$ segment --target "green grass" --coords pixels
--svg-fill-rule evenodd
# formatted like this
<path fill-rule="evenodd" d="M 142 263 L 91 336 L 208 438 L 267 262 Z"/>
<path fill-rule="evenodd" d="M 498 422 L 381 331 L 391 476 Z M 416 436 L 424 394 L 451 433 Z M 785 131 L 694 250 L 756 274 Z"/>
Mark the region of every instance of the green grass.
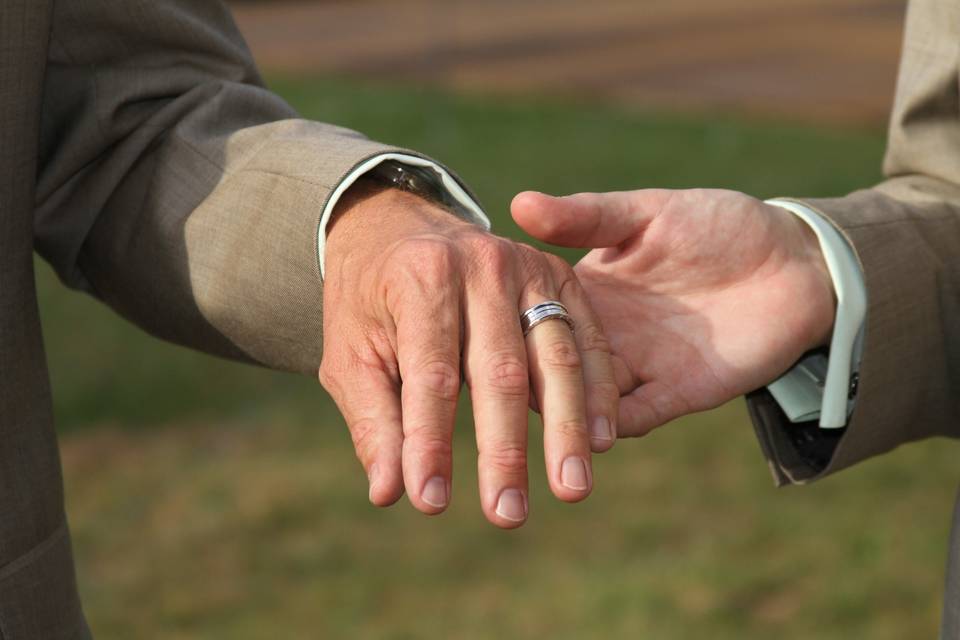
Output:
<path fill-rule="evenodd" d="M 538 428 L 532 428 L 531 522 L 519 531 L 502 532 L 485 523 L 479 510 L 469 406 L 463 404 L 458 425 L 454 501 L 446 515 L 426 519 L 404 503 L 379 511 L 366 503 L 366 485 L 340 417 L 316 382 L 210 359 L 150 339 L 82 296 L 65 292 L 43 266 L 39 279 L 81 585 L 90 622 L 100 638 L 767 638 L 934 637 L 937 624 L 949 510 L 956 479 L 954 450 L 936 442 L 911 446 L 810 487 L 774 490 L 741 403 L 680 421 L 640 441 L 623 441 L 596 463 L 595 494 L 581 505 L 563 505 L 550 497 L 544 481 Z M 577 104 L 457 96 L 328 80 L 276 79 L 274 86 L 307 116 L 357 128 L 376 138 L 430 153 L 455 167 L 478 192 L 501 233 L 520 238 L 506 211 L 512 194 L 527 187 L 557 193 L 656 186 L 723 186 L 761 195 L 837 195 L 878 180 L 882 134 L 673 116 Z"/>

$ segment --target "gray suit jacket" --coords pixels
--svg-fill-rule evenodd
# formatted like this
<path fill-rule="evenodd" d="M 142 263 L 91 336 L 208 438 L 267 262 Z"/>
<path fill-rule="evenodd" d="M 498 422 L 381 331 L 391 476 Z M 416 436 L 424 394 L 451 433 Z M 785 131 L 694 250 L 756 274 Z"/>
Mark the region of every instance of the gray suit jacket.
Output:
<path fill-rule="evenodd" d="M 909 5 L 901 65 L 884 166 L 885 182 L 842 198 L 804 201 L 836 224 L 858 254 L 867 285 L 868 311 L 864 349 L 854 411 L 842 435 L 820 431 L 815 424 L 791 425 L 766 390 L 749 395 L 748 403 L 762 447 L 779 484 L 810 482 L 908 442 L 934 436 L 960 437 L 960 181 L 960 4 L 947 0 L 914 0 Z M 960 503 L 956 509 L 948 565 L 942 637 L 960 639 Z"/>
<path fill-rule="evenodd" d="M 88 291 L 154 335 L 215 354 L 314 375 L 321 360 L 322 285 L 317 262 L 316 232 L 324 204 L 343 176 L 366 158 L 390 149 L 343 128 L 301 120 L 288 105 L 265 89 L 226 8 L 217 0 L 4 0 L 0 6 L 0 640 L 46 640 L 89 637 L 76 591 L 32 268 L 35 248 L 68 285 Z"/>
<path fill-rule="evenodd" d="M 348 130 L 300 120 L 286 104 L 263 89 L 249 55 L 226 10 L 216 0 L 4 0 L 0 8 L 0 640 L 89 638 L 76 591 L 32 271 L 33 248 L 53 264 L 66 284 L 87 290 L 156 335 L 209 352 L 292 371 L 315 372 L 321 358 L 322 286 L 316 261 L 316 228 L 323 205 L 342 176 L 365 158 L 389 149 Z M 960 280 L 960 263 L 950 258 L 960 249 L 960 134 L 957 85 L 960 26 L 953 3 L 919 0 L 912 10 L 887 163 L 889 182 L 839 200 L 809 202 L 844 230 L 863 262 L 871 301 L 858 407 L 843 437 L 828 439 L 814 429 L 787 425 L 768 395 L 752 394 L 750 404 L 765 451 L 781 482 L 812 480 L 913 439 L 960 432 L 954 380 L 960 372 L 960 306 L 955 288 Z M 957 579 L 950 580 L 945 628 L 948 638 L 958 636 Z"/>

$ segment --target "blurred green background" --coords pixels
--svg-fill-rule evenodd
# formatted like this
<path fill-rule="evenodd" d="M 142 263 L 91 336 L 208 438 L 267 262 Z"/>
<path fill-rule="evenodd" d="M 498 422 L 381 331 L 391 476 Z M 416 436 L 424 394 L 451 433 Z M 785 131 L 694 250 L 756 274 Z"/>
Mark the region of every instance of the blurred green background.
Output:
<path fill-rule="evenodd" d="M 911 446 L 809 487 L 774 490 L 741 402 L 672 424 L 641 440 L 623 441 L 595 462 L 596 489 L 586 502 L 571 506 L 552 499 L 544 482 L 539 422 L 531 421 L 531 521 L 519 531 L 503 532 L 486 523 L 479 509 L 470 408 L 464 399 L 457 431 L 454 498 L 448 513 L 432 519 L 418 514 L 404 501 L 384 511 L 368 505 L 365 481 L 341 418 L 317 382 L 212 359 L 149 338 L 81 295 L 65 291 L 45 265 L 38 275 L 81 586 L 91 625 L 100 638 L 767 638 L 934 638 L 938 622 L 949 511 L 957 478 L 954 452 L 935 441 Z M 551 100 L 473 97 L 320 78 L 273 77 L 271 85 L 308 117 L 354 127 L 377 139 L 421 150 L 449 163 L 474 186 L 501 234 L 522 238 L 506 212 L 511 196 L 524 188 L 557 193 L 642 187 L 718 186 L 761 195 L 837 195 L 878 180 L 883 133 L 693 117 Z"/>

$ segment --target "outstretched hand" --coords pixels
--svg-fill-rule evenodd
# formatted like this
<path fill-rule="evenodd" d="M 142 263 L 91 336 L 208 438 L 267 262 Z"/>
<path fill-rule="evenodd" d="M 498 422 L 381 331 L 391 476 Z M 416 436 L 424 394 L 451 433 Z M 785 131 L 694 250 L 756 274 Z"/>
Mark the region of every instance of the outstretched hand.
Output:
<path fill-rule="evenodd" d="M 480 501 L 487 520 L 505 529 L 520 526 L 528 517 L 527 461 L 528 403 L 541 409 L 544 429 L 544 450 L 549 486 L 556 497 L 569 503 L 584 499 L 593 488 L 591 454 L 613 446 L 618 397 L 609 351 L 592 309 L 570 266 L 562 259 L 493 235 L 410 193 L 361 182 L 343 196 L 327 236 L 324 321 L 325 349 L 319 376 L 346 418 L 359 457 L 370 479 L 370 500 L 381 507 L 396 502 L 405 490 L 414 507 L 427 514 L 441 513 L 449 504 L 452 479 L 452 433 L 462 377 L 470 388 L 476 428 Z M 545 322 L 523 336 L 520 312 L 548 299 L 563 302 L 576 324 L 576 332 L 560 321 Z"/>
<path fill-rule="evenodd" d="M 793 214 L 738 192 L 702 189 L 676 191 L 653 189 L 613 193 L 584 193 L 558 198 L 534 192 L 520 193 L 511 204 L 515 221 L 535 238 L 560 246 L 595 248 L 575 268 L 611 342 L 621 395 L 618 436 L 638 436 L 681 415 L 709 409 L 771 382 L 796 362 L 805 351 L 828 343 L 836 307 L 832 284 L 814 233 Z"/>

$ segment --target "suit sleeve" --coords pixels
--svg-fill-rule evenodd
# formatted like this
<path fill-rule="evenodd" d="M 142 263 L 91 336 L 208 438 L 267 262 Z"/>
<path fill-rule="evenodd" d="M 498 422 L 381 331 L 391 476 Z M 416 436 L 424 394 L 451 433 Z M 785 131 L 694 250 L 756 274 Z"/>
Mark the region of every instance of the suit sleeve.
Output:
<path fill-rule="evenodd" d="M 798 483 L 817 479 L 908 442 L 936 436 L 960 437 L 960 197 L 960 104 L 958 100 L 958 56 L 960 52 L 960 9 L 955 4 L 936 0 L 916 0 L 909 5 L 897 93 L 890 126 L 883 183 L 841 198 L 802 201 L 833 223 L 853 246 L 865 277 L 868 305 L 855 408 L 843 432 L 820 430 L 815 423 L 790 424 L 766 390 L 748 395 L 748 406 L 763 449 L 778 484 Z"/>
<path fill-rule="evenodd" d="M 365 160 L 397 150 L 340 127 L 303 120 L 280 98 L 266 90 L 227 9 L 216 0 L 93 0 L 56 3 L 46 80 L 35 223 L 36 248 L 69 286 L 88 291 L 156 336 L 211 353 L 285 370 L 316 373 L 322 352 L 322 282 L 317 255 L 317 233 L 321 214 L 338 184 Z"/>

